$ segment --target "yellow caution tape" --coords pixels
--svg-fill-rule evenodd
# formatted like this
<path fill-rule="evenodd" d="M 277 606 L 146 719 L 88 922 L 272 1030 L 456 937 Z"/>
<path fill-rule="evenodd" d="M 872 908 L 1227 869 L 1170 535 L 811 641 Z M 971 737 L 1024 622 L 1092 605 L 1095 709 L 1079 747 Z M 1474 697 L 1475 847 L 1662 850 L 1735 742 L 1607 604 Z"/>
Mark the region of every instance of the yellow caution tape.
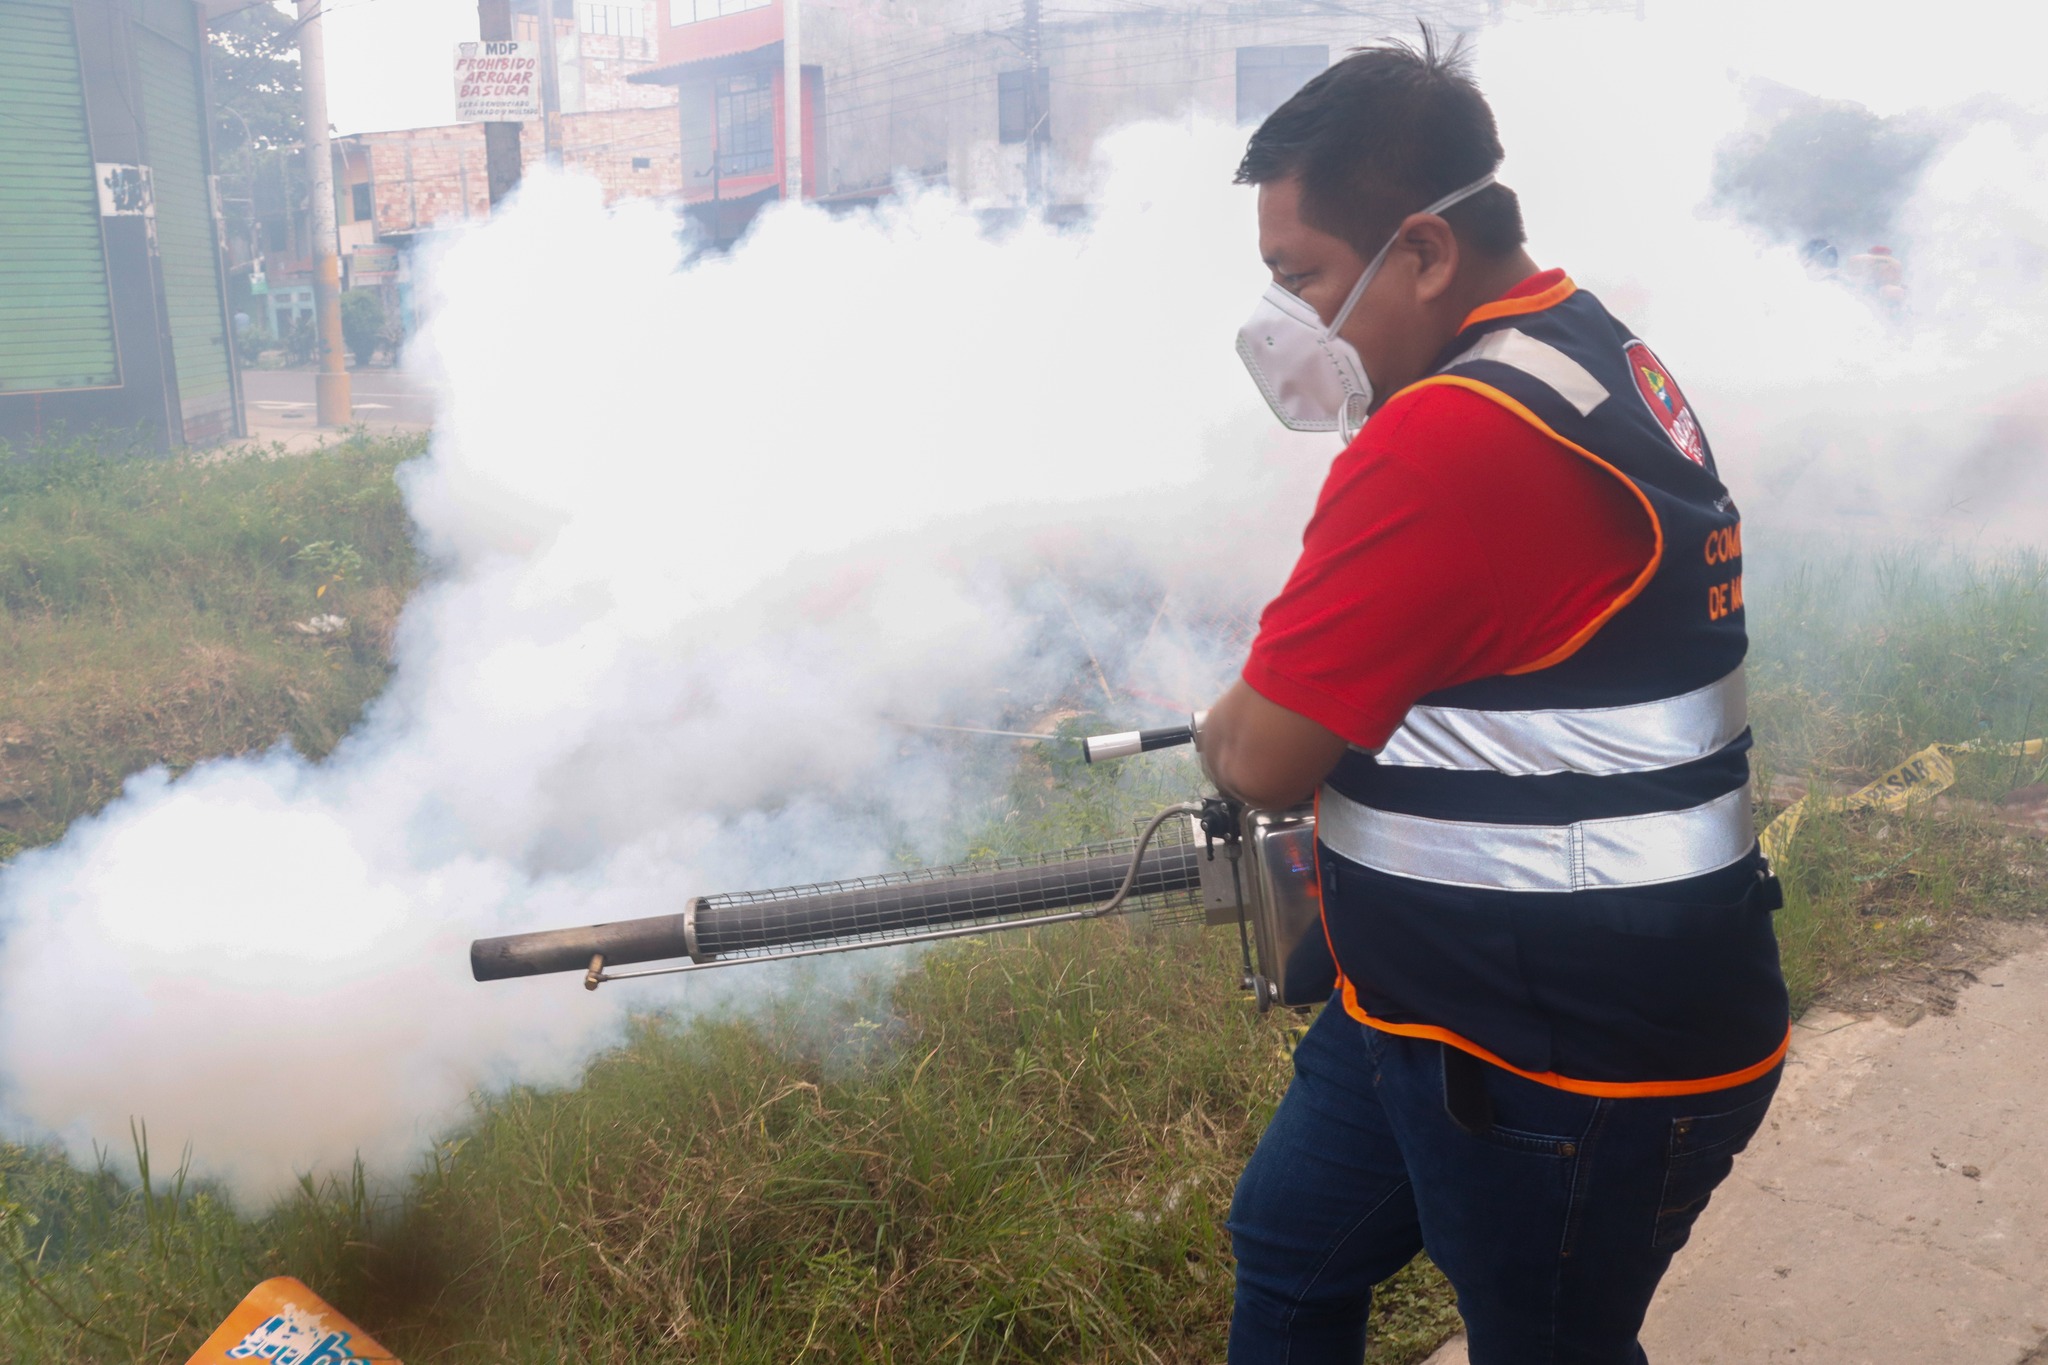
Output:
<path fill-rule="evenodd" d="M 1895 811 L 1948 790 L 1957 780 L 1952 754 L 1977 753 L 2016 757 L 2034 756 L 2048 751 L 2048 737 L 2000 744 L 1982 740 L 1959 743 L 1936 742 L 1913 754 L 1884 775 L 1847 796 L 1817 796 L 1810 794 L 1792 803 L 1774 819 L 1759 838 L 1764 856 L 1775 862 L 1792 841 L 1805 815 L 1815 811 L 1841 811 L 1863 809 Z"/>

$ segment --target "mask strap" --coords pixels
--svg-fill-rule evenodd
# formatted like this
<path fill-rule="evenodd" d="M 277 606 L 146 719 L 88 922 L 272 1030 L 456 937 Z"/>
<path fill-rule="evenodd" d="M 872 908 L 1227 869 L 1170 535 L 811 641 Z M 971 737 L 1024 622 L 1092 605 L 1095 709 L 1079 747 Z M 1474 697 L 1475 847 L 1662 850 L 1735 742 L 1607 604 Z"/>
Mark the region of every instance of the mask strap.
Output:
<path fill-rule="evenodd" d="M 1333 338 L 1340 331 L 1398 238 L 1398 230 L 1371 260 L 1324 333 L 1326 338 Z M 1495 184 L 1495 174 L 1490 172 L 1479 179 L 1443 197 L 1418 211 L 1423 214 L 1437 214 Z"/>

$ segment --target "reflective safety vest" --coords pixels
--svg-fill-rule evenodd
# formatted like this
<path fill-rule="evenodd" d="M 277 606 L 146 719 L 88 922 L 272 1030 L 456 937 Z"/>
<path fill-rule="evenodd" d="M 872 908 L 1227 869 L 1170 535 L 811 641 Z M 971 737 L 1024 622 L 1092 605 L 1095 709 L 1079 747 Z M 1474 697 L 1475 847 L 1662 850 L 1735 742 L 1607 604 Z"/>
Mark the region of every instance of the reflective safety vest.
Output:
<path fill-rule="evenodd" d="M 1417 387 L 1457 386 L 1492 401 L 1622 482 L 1640 502 L 1655 529 L 1655 552 L 1636 580 L 1570 641 L 1514 670 L 1423 696 L 1379 752 L 1349 751 L 1319 792 L 1317 824 L 1325 924 L 1346 1010 L 1375 1029 L 1437 1039 L 1539 1082 L 1582 1093 L 1615 1096 L 1704 1092 L 1744 1083 L 1778 1064 L 1789 1038 L 1787 1001 L 1770 914 L 1779 901 L 1753 832 L 1749 778 L 1740 520 L 1697 421 L 1669 371 L 1593 298 L 1566 280 L 1541 293 L 1479 308 Z"/>

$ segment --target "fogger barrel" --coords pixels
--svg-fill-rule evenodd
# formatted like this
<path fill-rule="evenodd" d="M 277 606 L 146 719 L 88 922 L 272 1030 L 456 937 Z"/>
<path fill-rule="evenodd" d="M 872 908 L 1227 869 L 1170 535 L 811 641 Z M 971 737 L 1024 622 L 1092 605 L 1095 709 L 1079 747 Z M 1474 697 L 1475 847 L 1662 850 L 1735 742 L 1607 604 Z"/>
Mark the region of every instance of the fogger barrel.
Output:
<path fill-rule="evenodd" d="M 479 981 L 591 969 L 594 956 L 608 967 L 685 957 L 699 964 L 774 955 L 775 951 L 821 945 L 879 945 L 920 931 L 952 926 L 1001 925 L 1015 918 L 1106 902 L 1120 889 L 1132 865 L 1127 849 L 1056 861 L 979 870 L 969 867 L 918 870 L 837 883 L 698 897 L 680 914 L 476 940 L 471 947 L 472 974 Z M 1201 844 L 1183 842 L 1152 845 L 1139 862 L 1131 898 L 1192 891 L 1200 887 Z"/>

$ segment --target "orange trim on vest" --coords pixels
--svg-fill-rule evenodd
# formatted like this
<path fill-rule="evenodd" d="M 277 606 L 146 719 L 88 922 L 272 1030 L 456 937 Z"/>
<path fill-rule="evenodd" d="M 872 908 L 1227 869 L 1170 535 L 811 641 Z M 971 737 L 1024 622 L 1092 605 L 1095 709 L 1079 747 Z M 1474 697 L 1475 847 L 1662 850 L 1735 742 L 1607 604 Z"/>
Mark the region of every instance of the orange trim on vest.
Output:
<path fill-rule="evenodd" d="M 1521 315 L 1545 310 L 1560 303 L 1577 291 L 1577 286 L 1567 275 L 1557 283 L 1533 295 L 1504 298 L 1479 306 L 1466 317 L 1460 327 L 1461 331 L 1481 323 L 1504 317 Z"/>
<path fill-rule="evenodd" d="M 1658 571 L 1666 544 L 1661 521 L 1648 497 L 1632 479 L 1600 456 L 1560 435 L 1524 405 L 1506 393 L 1480 381 L 1463 376 L 1439 374 L 1422 379 L 1404 389 L 1404 393 L 1432 386 L 1448 386 L 1466 389 L 1493 402 L 1535 427 L 1543 435 L 1572 451 L 1619 479 L 1638 500 L 1652 524 L 1655 541 L 1652 555 L 1634 581 L 1603 610 L 1558 647 L 1535 660 L 1506 670 L 1506 676 L 1517 676 L 1555 665 L 1577 652 L 1617 614 L 1642 592 Z"/>
<path fill-rule="evenodd" d="M 1343 1004 L 1347 1014 L 1364 1025 L 1391 1034 L 1437 1041 L 1465 1052 L 1521 1078 L 1556 1089 L 1598 1098 L 1653 1098 L 1703 1094 L 1735 1087 L 1764 1076 L 1787 1056 L 1791 1035 L 1790 1024 L 1783 1041 L 1767 1057 L 1751 1066 L 1717 1076 L 1680 1081 L 1610 1082 L 1579 1080 L 1552 1072 L 1536 1073 L 1516 1067 L 1491 1052 L 1449 1030 L 1431 1025 L 1393 1023 L 1375 1019 L 1358 1003 L 1354 986 L 1340 975 Z"/>

